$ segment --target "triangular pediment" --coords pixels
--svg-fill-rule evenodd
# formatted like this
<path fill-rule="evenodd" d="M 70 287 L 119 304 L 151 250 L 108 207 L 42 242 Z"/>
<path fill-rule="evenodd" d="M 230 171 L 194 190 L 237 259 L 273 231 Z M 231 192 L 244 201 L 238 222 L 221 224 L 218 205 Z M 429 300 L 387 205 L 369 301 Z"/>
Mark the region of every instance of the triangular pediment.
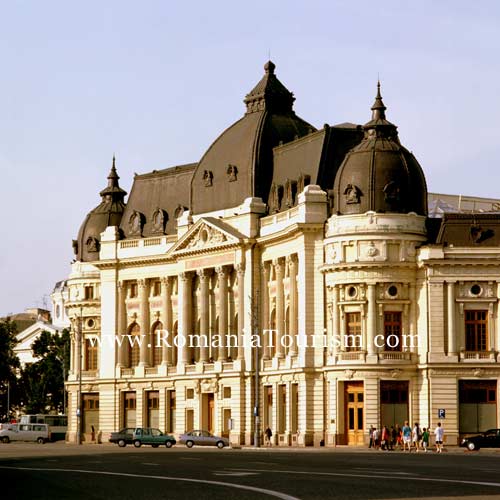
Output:
<path fill-rule="evenodd" d="M 169 255 L 178 254 L 187 254 L 207 251 L 208 250 L 217 249 L 240 244 L 245 236 L 229 225 L 213 217 L 205 217 L 198 220 L 180 239 L 168 252 Z"/>

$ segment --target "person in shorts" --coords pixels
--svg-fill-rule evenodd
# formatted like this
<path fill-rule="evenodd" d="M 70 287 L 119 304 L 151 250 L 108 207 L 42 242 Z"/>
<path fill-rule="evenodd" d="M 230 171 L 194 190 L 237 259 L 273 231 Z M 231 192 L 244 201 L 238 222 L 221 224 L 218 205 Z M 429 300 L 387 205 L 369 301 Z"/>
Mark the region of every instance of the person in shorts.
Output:
<path fill-rule="evenodd" d="M 425 453 L 426 452 L 427 452 L 429 444 L 430 434 L 428 430 L 429 429 L 423 428 L 422 441 L 422 445 Z"/>
<path fill-rule="evenodd" d="M 412 430 L 410 426 L 409 425 L 408 421 L 406 421 L 405 424 L 402 429 L 403 441 L 403 451 L 406 451 L 407 448 L 409 452 L 411 452 L 411 442 Z"/>
<path fill-rule="evenodd" d="M 438 422 L 437 427 L 436 427 L 434 432 L 435 436 L 436 452 L 438 453 L 442 453 L 444 437 L 444 430 L 442 426 L 441 427 L 441 422 Z"/>

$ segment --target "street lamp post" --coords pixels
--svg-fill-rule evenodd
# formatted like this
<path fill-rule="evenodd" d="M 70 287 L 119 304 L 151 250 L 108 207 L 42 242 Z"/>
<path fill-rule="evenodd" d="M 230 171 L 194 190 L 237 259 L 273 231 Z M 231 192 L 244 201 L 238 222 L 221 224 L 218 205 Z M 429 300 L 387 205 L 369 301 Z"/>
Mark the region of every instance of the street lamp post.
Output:
<path fill-rule="evenodd" d="M 82 340 L 83 336 L 82 312 L 82 308 L 80 308 L 80 315 L 78 319 L 77 326 L 78 359 L 78 398 L 77 405 L 77 444 L 80 445 L 82 444 L 82 372 L 83 344 Z"/>
<path fill-rule="evenodd" d="M 260 355 L 259 342 L 256 342 L 254 349 L 254 360 L 255 364 L 254 371 L 254 444 L 256 448 L 260 447 L 260 388 L 259 375 Z M 256 291 L 255 298 L 251 299 L 252 307 L 252 331 L 254 336 L 254 340 L 259 339 L 260 341 L 258 323 L 258 301 L 259 295 Z"/>

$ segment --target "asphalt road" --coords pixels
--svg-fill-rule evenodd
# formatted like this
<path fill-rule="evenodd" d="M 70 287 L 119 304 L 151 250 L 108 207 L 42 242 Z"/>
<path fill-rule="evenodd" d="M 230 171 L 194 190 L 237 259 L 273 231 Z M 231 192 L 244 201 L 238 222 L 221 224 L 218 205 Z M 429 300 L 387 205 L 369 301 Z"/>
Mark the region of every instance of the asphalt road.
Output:
<path fill-rule="evenodd" d="M 77 447 L 60 443 L 41 445 L 11 443 L 0 445 L 0 498 L 20 500 L 25 499 L 135 499 L 260 499 L 279 498 L 288 500 L 297 499 L 361 499 L 466 498 L 487 499 L 500 498 L 500 452 L 484 451 L 473 453 L 457 450 L 442 454 L 428 453 L 412 454 L 366 450 L 352 451 L 345 449 L 296 450 L 270 449 L 252 450 L 212 449 L 175 447 L 171 449 L 145 447 L 138 449 L 129 446 L 124 449 L 108 445 Z"/>

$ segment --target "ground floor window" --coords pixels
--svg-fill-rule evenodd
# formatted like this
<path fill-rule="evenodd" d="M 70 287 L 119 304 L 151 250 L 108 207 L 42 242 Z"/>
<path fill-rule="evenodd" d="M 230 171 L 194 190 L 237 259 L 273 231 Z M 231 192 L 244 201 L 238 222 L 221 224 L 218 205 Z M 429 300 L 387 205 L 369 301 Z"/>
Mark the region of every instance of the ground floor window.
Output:
<path fill-rule="evenodd" d="M 483 432 L 491 428 L 497 428 L 497 380 L 459 380 L 459 432 L 462 434 Z"/>
<path fill-rule="evenodd" d="M 122 396 L 123 398 L 123 427 L 128 428 L 132 428 L 136 426 L 136 392 L 124 392 Z"/>
<path fill-rule="evenodd" d="M 408 381 L 382 381 L 380 383 L 380 425 L 389 427 L 397 425 L 402 426 L 409 419 L 408 410 L 408 403 L 409 385 Z"/>
<path fill-rule="evenodd" d="M 94 440 L 99 427 L 99 393 L 82 393 L 83 416 L 82 428 L 85 439 L 91 439 L 93 434 Z"/>

